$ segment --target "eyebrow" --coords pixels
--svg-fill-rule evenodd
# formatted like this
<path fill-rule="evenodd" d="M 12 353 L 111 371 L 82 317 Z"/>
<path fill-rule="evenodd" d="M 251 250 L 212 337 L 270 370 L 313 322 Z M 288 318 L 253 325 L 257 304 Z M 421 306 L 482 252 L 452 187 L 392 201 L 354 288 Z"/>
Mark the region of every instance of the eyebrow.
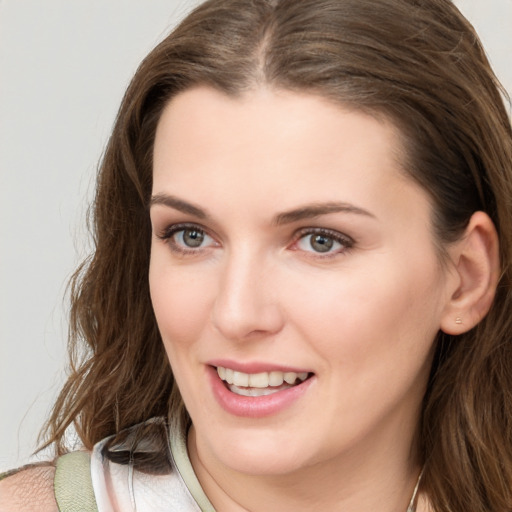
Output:
<path fill-rule="evenodd" d="M 333 213 L 345 213 L 362 215 L 367 217 L 376 218 L 373 214 L 366 210 L 346 202 L 327 202 L 325 203 L 314 203 L 303 206 L 299 208 L 280 213 L 275 216 L 273 220 L 273 224 L 278 226 Z M 171 195 L 163 194 L 157 194 L 152 196 L 149 205 L 150 208 L 155 205 L 163 205 L 193 216 L 202 219 L 207 219 L 211 217 L 207 212 L 198 206 Z"/>
<path fill-rule="evenodd" d="M 188 202 L 180 199 L 174 196 L 165 194 L 156 194 L 150 198 L 149 208 L 155 205 L 163 205 L 169 207 L 187 214 L 190 214 L 199 218 L 204 219 L 208 218 L 209 216 L 203 209 Z"/>
<path fill-rule="evenodd" d="M 376 217 L 368 211 L 354 205 L 344 202 L 329 202 L 325 203 L 315 203 L 308 205 L 276 215 L 274 222 L 277 225 L 287 224 L 299 221 L 333 213 L 345 213 L 362 215 L 374 218 Z"/>

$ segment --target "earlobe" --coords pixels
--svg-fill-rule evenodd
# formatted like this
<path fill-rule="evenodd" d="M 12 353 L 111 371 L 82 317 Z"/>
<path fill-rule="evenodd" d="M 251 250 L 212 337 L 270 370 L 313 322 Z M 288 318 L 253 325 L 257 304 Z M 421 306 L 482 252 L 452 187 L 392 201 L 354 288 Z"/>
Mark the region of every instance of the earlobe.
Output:
<path fill-rule="evenodd" d="M 441 330 L 447 334 L 458 335 L 468 331 L 478 324 L 490 309 L 495 293 L 500 273 L 499 250 L 498 236 L 494 224 L 487 214 L 479 211 L 473 214 L 462 238 L 449 250 L 453 264 L 453 270 L 457 275 L 457 285 L 451 292 L 444 311 L 441 323 Z"/>

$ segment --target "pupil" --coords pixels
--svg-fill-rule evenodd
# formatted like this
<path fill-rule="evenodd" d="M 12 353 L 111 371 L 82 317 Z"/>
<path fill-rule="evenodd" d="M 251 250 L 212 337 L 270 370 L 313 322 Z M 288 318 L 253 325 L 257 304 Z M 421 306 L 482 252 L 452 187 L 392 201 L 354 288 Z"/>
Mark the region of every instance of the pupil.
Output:
<path fill-rule="evenodd" d="M 334 243 L 332 239 L 323 235 L 313 235 L 310 243 L 313 249 L 318 252 L 328 252 L 332 248 Z"/>
<path fill-rule="evenodd" d="M 185 230 L 183 234 L 183 240 L 186 245 L 190 247 L 199 247 L 202 243 L 204 239 L 204 235 L 201 231 L 195 230 Z"/>

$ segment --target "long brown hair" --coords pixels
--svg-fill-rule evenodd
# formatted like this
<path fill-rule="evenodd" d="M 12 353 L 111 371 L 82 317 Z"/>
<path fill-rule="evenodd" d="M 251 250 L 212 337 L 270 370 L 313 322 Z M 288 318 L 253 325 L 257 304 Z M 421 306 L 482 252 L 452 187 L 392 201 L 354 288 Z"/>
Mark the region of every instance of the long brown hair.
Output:
<path fill-rule="evenodd" d="M 208 85 L 235 97 L 260 85 L 310 92 L 393 121 L 400 129 L 405 149 L 403 168 L 430 194 L 433 206 L 433 222 L 439 248 L 460 237 L 472 214 L 479 210 L 489 213 L 499 233 L 502 273 L 492 310 L 476 328 L 456 338 L 440 332 L 419 430 L 420 450 L 425 466 L 423 485 L 436 512 L 501 511 L 512 509 L 512 292 L 511 272 L 512 244 L 512 132 L 498 84 L 474 30 L 449 0 L 209 0 L 190 14 L 142 63 L 125 94 L 100 170 L 91 220 L 96 251 L 76 272 L 70 288 L 72 302 L 70 336 L 71 372 L 46 427 L 46 440 L 63 452 L 65 428 L 73 424 L 87 449 L 103 437 L 154 416 L 170 416 L 186 423 L 188 419 L 172 376 L 152 311 L 148 283 L 151 232 L 147 207 L 152 185 L 152 149 L 156 126 L 164 106 L 176 94 L 195 85 Z"/>

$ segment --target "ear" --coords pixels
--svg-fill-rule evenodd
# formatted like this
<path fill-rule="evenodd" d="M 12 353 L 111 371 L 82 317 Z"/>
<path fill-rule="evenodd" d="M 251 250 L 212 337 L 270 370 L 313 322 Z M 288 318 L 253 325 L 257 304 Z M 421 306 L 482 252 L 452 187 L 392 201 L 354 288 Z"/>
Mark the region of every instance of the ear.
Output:
<path fill-rule="evenodd" d="M 487 214 L 479 211 L 473 214 L 463 237 L 449 248 L 449 252 L 453 265 L 456 279 L 452 281 L 454 285 L 442 315 L 441 324 L 441 330 L 447 334 L 458 335 L 468 331 L 476 325 L 488 312 L 492 304 L 500 274 L 499 249 L 498 237 L 494 224 Z"/>

